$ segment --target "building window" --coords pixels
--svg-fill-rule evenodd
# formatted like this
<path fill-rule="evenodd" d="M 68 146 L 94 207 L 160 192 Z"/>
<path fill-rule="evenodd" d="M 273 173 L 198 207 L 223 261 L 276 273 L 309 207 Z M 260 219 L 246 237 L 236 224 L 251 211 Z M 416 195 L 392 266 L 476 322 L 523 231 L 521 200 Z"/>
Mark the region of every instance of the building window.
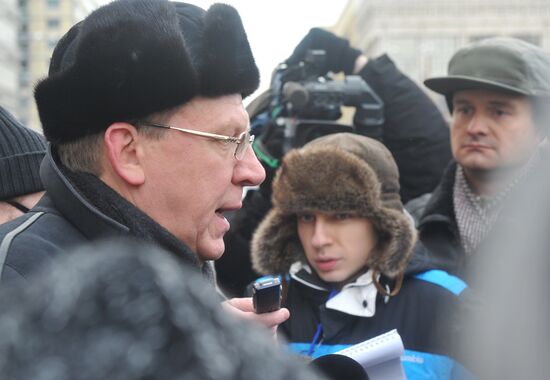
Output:
<path fill-rule="evenodd" d="M 24 72 L 20 72 L 19 75 L 19 86 L 23 88 L 24 88 L 28 87 L 30 82 L 29 79 L 29 75 L 26 71 Z"/>
<path fill-rule="evenodd" d="M 49 18 L 47 21 L 47 25 L 49 29 L 56 29 L 59 27 L 60 23 L 59 19 L 55 18 Z"/>
<path fill-rule="evenodd" d="M 54 10 L 59 8 L 59 4 L 61 2 L 58 0 L 46 0 L 48 9 L 50 9 Z"/>
<path fill-rule="evenodd" d="M 56 38 L 49 38 L 48 41 L 48 47 L 52 49 L 57 45 L 58 39 Z"/>

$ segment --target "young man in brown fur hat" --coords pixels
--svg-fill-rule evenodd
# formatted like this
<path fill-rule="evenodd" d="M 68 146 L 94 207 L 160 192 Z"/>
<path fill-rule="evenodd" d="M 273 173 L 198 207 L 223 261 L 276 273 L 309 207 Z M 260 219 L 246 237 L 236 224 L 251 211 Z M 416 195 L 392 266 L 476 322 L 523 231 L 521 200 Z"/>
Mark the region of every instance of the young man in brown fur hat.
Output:
<path fill-rule="evenodd" d="M 290 151 L 284 158 L 273 182 L 273 207 L 254 234 L 252 242 L 252 258 L 255 269 L 264 274 L 282 274 L 286 288 L 284 304 L 291 312 L 291 318 L 281 326 L 292 350 L 303 355 L 317 357 L 363 341 L 396 328 L 403 340 L 407 353 L 403 360 L 408 379 L 450 379 L 454 370 L 459 367 L 449 356 L 449 330 L 443 311 L 452 311 L 465 284 L 441 271 L 435 274 L 455 283 L 455 289 L 448 289 L 429 280 L 425 273 L 415 276 L 406 275 L 405 270 L 416 240 L 416 235 L 412 218 L 404 211 L 399 194 L 399 173 L 390 152 L 378 141 L 357 134 L 339 133 L 316 139 L 299 149 Z"/>
<path fill-rule="evenodd" d="M 3 282 L 26 282 L 45 263 L 69 252 L 76 246 L 106 238 L 123 235 L 154 243 L 175 255 L 182 262 L 201 272 L 213 283 L 214 277 L 211 261 L 219 258 L 224 252 L 223 236 L 230 228 L 224 213 L 240 208 L 243 187 L 259 185 L 266 174 L 250 148 L 249 120 L 241 100 L 258 88 L 259 76 L 240 17 L 233 7 L 216 3 L 206 11 L 193 5 L 162 0 L 116 0 L 98 9 L 72 28 L 59 42 L 53 54 L 48 77 L 36 86 L 35 97 L 43 129 L 50 146 L 40 172 L 47 195 L 30 213 L 0 228 L 0 275 Z M 288 311 L 282 310 L 257 318 L 252 311 L 252 300 L 248 299 L 230 303 L 251 318 L 261 319 L 266 325 L 274 326 L 288 317 Z"/>

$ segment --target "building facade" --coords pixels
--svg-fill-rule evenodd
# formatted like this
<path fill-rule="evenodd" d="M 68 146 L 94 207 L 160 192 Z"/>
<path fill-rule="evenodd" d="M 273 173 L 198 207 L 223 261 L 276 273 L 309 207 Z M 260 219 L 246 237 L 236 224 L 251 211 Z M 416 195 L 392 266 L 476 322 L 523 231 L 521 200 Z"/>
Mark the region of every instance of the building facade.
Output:
<path fill-rule="evenodd" d="M 469 43 L 483 38 L 495 36 L 511 36 L 523 39 L 550 51 L 550 1 L 545 0 L 360 0 L 349 0 L 345 9 L 333 30 L 338 34 L 347 37 L 353 45 L 361 49 L 369 56 L 377 56 L 383 53 L 388 53 L 401 69 L 414 79 L 420 82 L 428 77 L 446 74 L 448 60 L 456 50 Z"/>
<path fill-rule="evenodd" d="M 33 96 L 34 87 L 38 81 L 47 75 L 51 54 L 60 37 L 76 22 L 82 19 L 91 11 L 98 6 L 98 2 L 93 0 L 16 0 L 18 15 L 18 49 L 19 59 L 17 79 L 18 83 L 17 102 L 14 112 L 23 124 L 35 129 L 40 129 L 40 123 Z"/>
<path fill-rule="evenodd" d="M 18 33 L 18 13 L 17 0 L 2 0 L 0 3 L 0 93 L 0 105 L 15 113 L 17 106 L 18 80 L 18 73 L 19 53 L 17 37 Z"/>

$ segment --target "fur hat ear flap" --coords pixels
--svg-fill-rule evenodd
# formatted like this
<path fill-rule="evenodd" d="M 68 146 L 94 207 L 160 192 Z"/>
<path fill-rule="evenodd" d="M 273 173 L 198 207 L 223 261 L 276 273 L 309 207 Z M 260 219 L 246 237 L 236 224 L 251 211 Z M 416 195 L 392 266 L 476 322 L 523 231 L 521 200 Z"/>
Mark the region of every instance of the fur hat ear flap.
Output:
<path fill-rule="evenodd" d="M 201 77 L 204 95 L 209 96 L 215 96 L 223 94 L 240 92 L 244 98 L 256 90 L 259 84 L 259 72 L 254 60 L 242 22 L 238 13 L 233 7 L 223 4 L 214 4 L 208 10 L 204 19 L 204 25 L 203 62 L 204 66 L 202 70 Z"/>
<path fill-rule="evenodd" d="M 251 248 L 251 255 L 253 267 L 257 272 L 264 274 L 287 273 L 293 263 L 304 258 L 302 246 L 297 233 L 297 229 L 296 216 L 281 213 L 276 209 L 271 209 L 260 224 L 252 237 Z"/>
<path fill-rule="evenodd" d="M 390 278 L 395 278 L 404 271 L 410 259 L 417 236 L 413 221 L 403 213 L 389 208 L 378 210 L 377 215 L 371 220 L 377 231 L 378 237 L 378 243 L 377 247 L 371 254 L 368 259 L 368 266 Z"/>

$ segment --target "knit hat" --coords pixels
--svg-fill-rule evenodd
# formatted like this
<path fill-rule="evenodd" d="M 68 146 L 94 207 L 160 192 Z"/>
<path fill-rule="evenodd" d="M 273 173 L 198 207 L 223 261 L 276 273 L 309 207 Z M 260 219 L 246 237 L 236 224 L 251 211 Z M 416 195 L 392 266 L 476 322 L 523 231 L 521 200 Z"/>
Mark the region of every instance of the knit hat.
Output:
<path fill-rule="evenodd" d="M 44 137 L 38 133 L 23 126 L 8 112 L 4 108 L 0 107 L 0 200 L 7 200 L 21 195 L 28 194 L 44 190 L 40 179 L 39 172 L 40 165 L 46 151 L 46 143 Z"/>
<path fill-rule="evenodd" d="M 262 274 L 288 272 L 291 264 L 299 260 L 306 260 L 297 232 L 296 214 L 305 212 L 348 213 L 369 219 L 378 235 L 378 245 L 376 250 L 370 254 L 367 260 L 367 266 L 392 278 L 403 272 L 410 256 L 416 237 L 412 221 L 405 215 L 399 195 L 399 176 L 397 167 L 391 153 L 380 142 L 364 136 L 348 133 L 338 133 L 316 139 L 299 149 L 292 150 L 285 156 L 273 182 L 273 206 L 254 234 L 251 253 L 254 268 Z"/>
<path fill-rule="evenodd" d="M 55 144 L 72 141 L 101 132 L 114 122 L 134 120 L 184 104 L 195 96 L 213 97 L 230 94 L 250 95 L 259 85 L 259 74 L 239 14 L 232 6 L 214 3 L 207 11 L 193 5 L 162 0 L 115 0 L 91 13 L 86 19 L 72 27 L 56 46 L 52 58 L 48 77 L 39 83 L 35 90 L 35 98 L 46 139 Z"/>

